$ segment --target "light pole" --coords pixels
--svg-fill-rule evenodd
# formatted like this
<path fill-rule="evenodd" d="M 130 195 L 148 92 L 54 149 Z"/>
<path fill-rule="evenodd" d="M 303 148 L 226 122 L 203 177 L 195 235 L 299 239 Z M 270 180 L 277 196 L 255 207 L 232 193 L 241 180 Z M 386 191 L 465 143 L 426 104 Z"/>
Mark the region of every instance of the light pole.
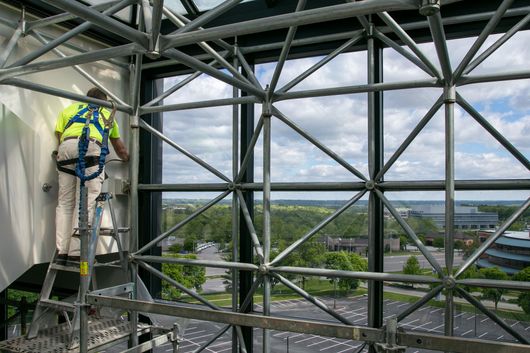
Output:
<path fill-rule="evenodd" d="M 334 288 L 334 296 L 333 309 L 336 309 L 336 304 L 337 294 L 336 290 L 337 282 L 338 278 L 334 278 L 333 280 Z"/>

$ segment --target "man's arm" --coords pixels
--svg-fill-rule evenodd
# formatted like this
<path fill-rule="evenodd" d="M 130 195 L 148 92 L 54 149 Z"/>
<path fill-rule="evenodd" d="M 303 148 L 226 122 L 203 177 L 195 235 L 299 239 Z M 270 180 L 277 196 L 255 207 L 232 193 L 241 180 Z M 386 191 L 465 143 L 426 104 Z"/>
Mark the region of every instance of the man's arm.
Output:
<path fill-rule="evenodd" d="M 62 133 L 61 133 L 57 131 L 55 131 L 55 135 L 57 139 L 57 146 L 61 145 L 60 144 L 60 140 L 61 140 Z"/>
<path fill-rule="evenodd" d="M 121 138 L 110 138 L 111 143 L 118 156 L 124 161 L 128 161 L 129 159 L 129 155 L 127 150 Z"/>

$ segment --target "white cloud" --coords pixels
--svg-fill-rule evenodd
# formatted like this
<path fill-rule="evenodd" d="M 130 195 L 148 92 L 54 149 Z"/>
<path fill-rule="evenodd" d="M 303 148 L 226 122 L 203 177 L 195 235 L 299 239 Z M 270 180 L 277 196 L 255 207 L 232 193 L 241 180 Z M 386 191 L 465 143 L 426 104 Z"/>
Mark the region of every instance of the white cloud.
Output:
<path fill-rule="evenodd" d="M 275 106 L 291 120 L 366 175 L 368 146 L 367 93 L 277 102 Z M 164 132 L 182 146 L 230 176 L 232 159 L 232 112 L 230 107 L 225 107 L 166 113 L 164 117 Z M 528 157 L 530 150 L 530 100 L 528 95 L 530 80 L 517 80 L 458 87 L 458 92 L 467 100 L 504 136 Z M 455 111 L 455 169 L 457 179 L 528 178 L 529 172 L 462 109 L 457 107 Z M 273 117 L 272 128 L 272 181 L 357 181 L 356 177 L 283 123 Z M 387 173 L 384 180 L 443 180 L 445 163 L 445 123 L 443 106 Z M 386 92 L 384 98 L 384 135 L 385 161 L 393 154 L 440 95 L 441 89 L 426 88 Z M 338 57 L 295 87 L 292 91 L 362 84 L 366 83 L 366 53 L 349 53 Z M 530 47 L 520 44 L 530 41 L 530 31 L 515 36 L 469 75 L 478 75 L 528 69 Z M 218 80 L 203 75 L 166 100 L 164 104 L 231 97 L 232 89 Z M 176 157 L 167 147 L 164 151 L 165 182 L 219 182 L 218 178 L 181 156 Z M 384 50 L 384 82 L 418 80 L 425 79 L 429 76 L 389 48 Z M 286 62 L 278 87 L 288 82 L 317 62 L 321 58 L 309 58 Z M 448 41 L 452 65 L 454 70 L 475 39 Z M 274 72 L 274 64 L 257 65 L 258 77 L 263 85 L 269 82 Z M 255 178 L 258 182 L 262 177 L 262 142 L 260 137 L 255 149 Z M 435 66 L 439 65 L 432 42 L 420 45 Z M 502 198 L 522 198 L 522 193 L 490 193 Z M 483 194 L 459 193 L 464 197 L 480 198 Z M 496 35 L 487 40 L 486 47 L 500 36 Z M 258 104 L 256 108 L 256 122 L 261 110 Z M 321 192 L 320 198 L 332 197 Z M 429 193 L 418 196 L 428 198 Z"/>

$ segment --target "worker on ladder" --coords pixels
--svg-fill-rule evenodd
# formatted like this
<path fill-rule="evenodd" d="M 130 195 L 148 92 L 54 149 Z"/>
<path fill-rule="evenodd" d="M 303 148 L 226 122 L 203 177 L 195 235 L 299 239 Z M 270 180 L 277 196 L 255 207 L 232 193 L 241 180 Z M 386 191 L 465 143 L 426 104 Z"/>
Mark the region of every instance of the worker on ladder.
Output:
<path fill-rule="evenodd" d="M 80 249 L 79 239 L 71 237 L 78 223 L 79 195 L 80 180 L 75 170 L 81 167 L 87 175 L 95 176 L 82 181 L 88 190 L 88 206 L 89 224 L 93 213 L 96 199 L 100 193 L 104 177 L 103 170 L 106 156 L 108 152 L 108 138 L 117 154 L 124 161 L 128 161 L 129 155 L 125 146 L 120 136 L 118 124 L 114 118 L 115 108 L 111 111 L 95 104 L 75 103 L 66 108 L 59 114 L 55 128 L 55 133 L 58 143 L 58 149 L 56 155 L 58 174 L 58 204 L 56 210 L 56 245 L 58 252 L 57 263 L 64 264 L 68 261 L 79 261 Z M 94 87 L 87 92 L 86 96 L 102 100 L 107 100 L 106 94 L 98 88 Z M 86 126 L 84 139 L 88 139 L 81 149 L 80 139 Z M 82 163 L 78 163 L 80 153 L 82 157 Z"/>

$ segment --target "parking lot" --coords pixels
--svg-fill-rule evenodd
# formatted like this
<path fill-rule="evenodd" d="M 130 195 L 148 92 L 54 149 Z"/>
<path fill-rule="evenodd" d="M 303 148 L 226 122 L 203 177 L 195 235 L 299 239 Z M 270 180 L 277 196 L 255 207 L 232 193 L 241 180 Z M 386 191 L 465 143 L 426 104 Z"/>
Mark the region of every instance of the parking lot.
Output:
<path fill-rule="evenodd" d="M 286 332 L 271 331 L 271 352 L 315 353 L 319 352 L 328 353 L 341 353 L 354 352 L 363 342 L 358 342 L 315 335 Z M 456 312 L 454 319 L 454 332 L 455 336 L 484 339 L 498 341 L 515 341 L 510 335 L 484 315 L 466 312 Z M 444 324 L 444 309 L 430 306 L 424 306 L 399 323 L 405 330 L 420 331 L 433 334 L 443 334 Z M 306 319 L 328 320 L 336 323 L 330 316 L 303 299 L 273 302 L 271 310 L 274 315 Z M 184 340 L 181 344 L 179 351 L 184 353 L 193 352 L 209 340 L 222 329 L 225 325 L 191 320 L 185 332 Z M 352 298 L 341 298 L 336 301 L 336 311 L 356 325 L 367 325 L 367 297 L 360 296 Z M 224 334 L 203 351 L 211 353 L 231 352 L 231 329 Z M 384 313 L 385 317 L 400 313 L 410 304 L 404 302 L 384 300 Z M 506 320 L 507 324 L 525 336 L 530 337 L 530 323 L 511 320 Z M 254 328 L 254 350 L 259 352 L 262 342 L 262 334 L 260 329 Z M 171 352 L 171 346 L 167 344 L 156 349 L 155 352 Z M 329 307 L 333 307 L 333 298 L 321 298 Z M 431 351 L 426 350 L 408 349 L 409 353 L 426 353 Z M 261 305 L 255 304 L 255 311 L 261 311 Z"/>

